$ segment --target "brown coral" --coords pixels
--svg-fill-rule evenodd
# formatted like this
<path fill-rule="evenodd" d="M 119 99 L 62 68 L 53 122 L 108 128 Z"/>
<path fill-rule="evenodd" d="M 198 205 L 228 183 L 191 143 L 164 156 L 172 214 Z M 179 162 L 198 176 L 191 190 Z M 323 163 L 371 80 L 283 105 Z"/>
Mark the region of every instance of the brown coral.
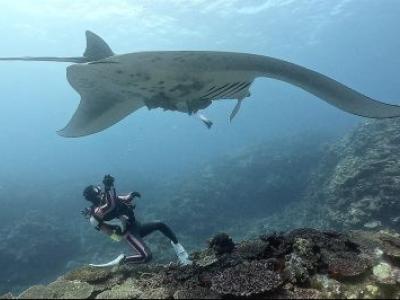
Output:
<path fill-rule="evenodd" d="M 34 286 L 22 293 L 18 298 L 21 299 L 88 299 L 92 294 L 94 290 L 92 286 L 87 283 L 79 282 L 57 281 L 47 286 L 37 285 L 39 286 Z"/>
<path fill-rule="evenodd" d="M 251 260 L 254 259 L 259 259 L 266 258 L 266 254 L 268 251 L 269 247 L 268 243 L 265 242 L 261 240 L 253 240 L 249 241 L 245 241 L 240 243 L 237 248 L 238 253 L 240 257 Z"/>
<path fill-rule="evenodd" d="M 220 233 L 213 237 L 209 242 L 209 248 L 213 249 L 215 253 L 215 254 L 219 255 L 231 253 L 234 249 L 235 246 L 233 241 L 231 237 L 225 233 Z"/>
<path fill-rule="evenodd" d="M 220 297 L 214 293 L 209 290 L 208 288 L 202 287 L 194 287 L 189 289 L 187 288 L 180 289 L 175 292 L 173 296 L 174 299 L 219 299 Z"/>
<path fill-rule="evenodd" d="M 1 296 L 0 295 L 0 299 L 14 299 L 14 296 L 10 293 L 6 293 L 8 294 L 5 294 Z"/>
<path fill-rule="evenodd" d="M 400 239 L 398 235 L 389 233 L 390 232 L 382 232 L 379 238 L 382 242 L 382 243 L 384 254 L 390 261 L 397 265 L 400 265 Z"/>
<path fill-rule="evenodd" d="M 271 270 L 269 264 L 264 261 L 254 261 L 246 264 L 242 264 L 226 270 L 212 278 L 212 285 L 211 290 L 222 296 L 247 297 L 261 295 L 275 290 L 283 284 L 283 281 L 281 275 Z"/>
<path fill-rule="evenodd" d="M 342 257 L 335 255 L 331 255 L 327 260 L 328 264 L 328 271 L 331 276 L 335 278 L 341 278 L 356 277 L 362 275 L 372 267 L 371 262 L 367 258 L 363 257 L 359 257 L 354 255 L 350 255 Z"/>

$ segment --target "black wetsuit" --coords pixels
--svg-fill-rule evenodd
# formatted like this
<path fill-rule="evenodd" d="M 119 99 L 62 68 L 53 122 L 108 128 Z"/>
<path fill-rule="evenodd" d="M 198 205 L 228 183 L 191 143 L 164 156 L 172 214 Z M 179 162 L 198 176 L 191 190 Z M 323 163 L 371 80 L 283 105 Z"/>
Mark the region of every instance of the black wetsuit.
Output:
<path fill-rule="evenodd" d="M 142 224 L 136 221 L 133 209 L 134 209 L 134 205 L 132 203 L 133 199 L 130 195 L 126 196 L 117 196 L 114 187 L 111 190 L 104 193 L 103 199 L 105 204 L 100 206 L 92 207 L 91 214 L 99 224 L 97 227 L 98 230 L 106 231 L 116 227 L 103 222 L 110 221 L 114 219 L 119 219 L 123 225 L 122 234 L 130 246 L 138 252 L 138 255 L 127 256 L 124 261 L 126 263 L 146 263 L 152 259 L 152 255 L 150 250 L 142 239 L 155 231 L 160 231 L 174 243 L 178 243 L 177 237 L 171 229 L 165 224 L 161 222 L 154 222 Z"/>

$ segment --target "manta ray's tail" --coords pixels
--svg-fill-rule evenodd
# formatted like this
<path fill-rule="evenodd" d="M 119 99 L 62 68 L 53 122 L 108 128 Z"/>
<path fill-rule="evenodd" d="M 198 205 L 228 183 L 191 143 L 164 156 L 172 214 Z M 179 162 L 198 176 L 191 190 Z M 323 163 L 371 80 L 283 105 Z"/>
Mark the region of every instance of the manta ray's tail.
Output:
<path fill-rule="evenodd" d="M 0 58 L 0 61 L 44 61 L 61 62 L 84 63 L 96 61 L 104 59 L 115 55 L 109 46 L 102 38 L 90 31 L 87 31 L 86 34 L 87 46 L 85 51 L 82 57 L 10 57 Z"/>
<path fill-rule="evenodd" d="M 400 117 L 400 106 L 385 103 L 372 99 L 324 75 L 298 65 L 274 58 L 264 57 L 263 70 L 264 76 L 284 81 L 299 87 L 308 92 L 343 110 L 356 115 L 373 118 L 387 118 Z"/>

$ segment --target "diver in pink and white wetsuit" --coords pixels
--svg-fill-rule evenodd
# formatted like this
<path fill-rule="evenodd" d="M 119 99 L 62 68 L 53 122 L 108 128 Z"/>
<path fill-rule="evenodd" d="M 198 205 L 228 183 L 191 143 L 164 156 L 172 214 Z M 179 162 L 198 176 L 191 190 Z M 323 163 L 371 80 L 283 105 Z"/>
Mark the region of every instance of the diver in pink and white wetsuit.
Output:
<path fill-rule="evenodd" d="M 90 221 L 91 224 L 98 230 L 108 235 L 113 239 L 118 241 L 125 239 L 127 242 L 137 253 L 136 255 L 126 256 L 122 254 L 114 260 L 104 265 L 91 265 L 98 267 L 104 267 L 129 263 L 148 263 L 152 258 L 151 252 L 143 240 L 144 237 L 156 231 L 159 231 L 170 239 L 172 245 L 178 257 L 180 264 L 185 265 L 191 264 L 188 254 L 181 244 L 179 243 L 177 238 L 173 231 L 165 224 L 161 222 L 156 222 L 141 224 L 135 219 L 134 210 L 135 209 L 134 198 L 142 196 L 136 191 L 125 196 L 117 196 L 114 184 L 114 177 L 107 175 L 103 178 L 103 183 L 105 188 L 103 193 L 99 186 L 89 186 L 84 189 L 83 195 L 87 201 L 91 202 L 93 205 L 82 212 Z M 121 221 L 122 226 L 108 224 L 107 222 L 117 219 Z"/>

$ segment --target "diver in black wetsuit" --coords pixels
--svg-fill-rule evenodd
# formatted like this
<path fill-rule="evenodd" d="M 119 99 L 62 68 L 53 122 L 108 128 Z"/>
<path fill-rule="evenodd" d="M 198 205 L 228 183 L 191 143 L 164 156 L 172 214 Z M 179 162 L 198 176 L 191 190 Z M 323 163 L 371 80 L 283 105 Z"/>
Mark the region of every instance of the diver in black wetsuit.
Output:
<path fill-rule="evenodd" d="M 125 239 L 128 243 L 138 254 L 130 256 L 121 255 L 109 263 L 102 265 L 93 265 L 91 266 L 103 267 L 128 263 L 148 263 L 152 258 L 151 252 L 142 239 L 155 231 L 159 231 L 171 240 L 171 243 L 178 257 L 180 264 L 186 265 L 191 263 L 185 250 L 178 240 L 176 236 L 168 226 L 161 222 L 156 222 L 141 224 L 135 219 L 134 210 L 135 208 L 134 199 L 141 196 L 137 191 L 124 196 L 117 196 L 114 185 L 114 177 L 107 175 L 103 178 L 103 183 L 105 188 L 103 193 L 99 186 L 90 186 L 86 187 L 83 193 L 85 199 L 92 203 L 92 206 L 82 212 L 90 221 L 91 224 L 98 230 L 103 232 L 108 235 L 113 239 L 118 241 Z M 108 224 L 107 222 L 118 218 L 121 222 L 122 226 Z"/>

